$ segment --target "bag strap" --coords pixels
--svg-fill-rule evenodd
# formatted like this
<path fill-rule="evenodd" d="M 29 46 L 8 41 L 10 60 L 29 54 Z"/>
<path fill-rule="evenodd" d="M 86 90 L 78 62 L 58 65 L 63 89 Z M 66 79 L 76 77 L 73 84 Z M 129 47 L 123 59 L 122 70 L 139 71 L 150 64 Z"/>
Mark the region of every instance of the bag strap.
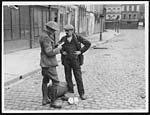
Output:
<path fill-rule="evenodd" d="M 75 33 L 73 34 L 75 39 L 74 38 L 76 46 L 79 51 L 81 48 L 81 42 L 80 42 L 77 34 Z"/>

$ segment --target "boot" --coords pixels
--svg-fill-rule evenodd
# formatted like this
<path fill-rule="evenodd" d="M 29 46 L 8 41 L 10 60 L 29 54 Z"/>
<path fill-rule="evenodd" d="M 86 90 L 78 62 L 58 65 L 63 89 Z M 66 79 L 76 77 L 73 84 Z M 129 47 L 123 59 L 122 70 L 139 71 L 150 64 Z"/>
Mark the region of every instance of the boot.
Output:
<path fill-rule="evenodd" d="M 42 85 L 42 95 L 43 93 L 42 105 L 45 105 L 50 103 L 50 101 L 47 95 L 48 91 L 47 85 L 48 84 L 44 83 Z"/>
<path fill-rule="evenodd" d="M 42 105 L 45 105 L 50 103 L 50 101 L 47 97 L 47 99 L 43 98 L 42 103 Z"/>
<path fill-rule="evenodd" d="M 81 100 L 86 100 L 88 98 L 83 94 L 81 95 L 80 96 Z"/>
<path fill-rule="evenodd" d="M 63 107 L 58 103 L 56 101 L 57 96 L 56 98 L 57 94 L 57 89 L 55 88 L 53 88 L 53 90 L 51 102 L 50 107 L 59 108 Z"/>

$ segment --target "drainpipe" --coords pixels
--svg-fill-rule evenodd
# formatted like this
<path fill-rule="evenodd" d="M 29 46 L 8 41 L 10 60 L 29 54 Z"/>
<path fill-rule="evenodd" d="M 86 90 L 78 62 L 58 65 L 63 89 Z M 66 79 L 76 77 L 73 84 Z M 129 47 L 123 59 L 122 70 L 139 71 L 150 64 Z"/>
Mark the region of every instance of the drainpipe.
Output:
<path fill-rule="evenodd" d="M 29 12 L 30 22 L 29 20 L 30 26 L 30 48 L 32 49 L 33 48 L 32 43 L 33 45 L 33 41 L 32 30 L 32 16 L 31 11 L 32 13 L 31 6 L 29 6 Z"/>
<path fill-rule="evenodd" d="M 78 6 L 78 34 L 79 34 L 80 22 L 80 6 Z"/>
<path fill-rule="evenodd" d="M 48 8 L 49 10 L 49 22 L 51 18 L 51 6 L 50 4 Z"/>
<path fill-rule="evenodd" d="M 103 27 L 103 17 L 104 17 L 101 13 L 100 15 L 100 41 L 102 41 L 102 37 Z"/>

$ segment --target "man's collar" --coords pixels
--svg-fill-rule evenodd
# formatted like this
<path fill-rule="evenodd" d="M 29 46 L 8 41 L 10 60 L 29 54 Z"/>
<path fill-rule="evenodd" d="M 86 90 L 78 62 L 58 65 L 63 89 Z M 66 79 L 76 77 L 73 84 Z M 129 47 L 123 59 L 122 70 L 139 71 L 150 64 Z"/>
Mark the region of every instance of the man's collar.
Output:
<path fill-rule="evenodd" d="M 54 36 L 47 31 L 44 31 L 49 37 L 52 43 L 53 41 L 54 43 L 54 38 L 55 40 Z"/>

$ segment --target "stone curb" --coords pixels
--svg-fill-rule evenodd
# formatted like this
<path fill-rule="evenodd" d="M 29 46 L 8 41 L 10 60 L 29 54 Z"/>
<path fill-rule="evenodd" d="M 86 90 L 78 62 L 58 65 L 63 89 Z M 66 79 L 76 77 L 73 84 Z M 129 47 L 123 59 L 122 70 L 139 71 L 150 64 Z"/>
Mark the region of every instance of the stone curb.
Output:
<path fill-rule="evenodd" d="M 22 80 L 28 76 L 29 76 L 34 73 L 38 72 L 38 71 L 42 69 L 39 68 L 35 70 L 27 73 L 23 75 L 21 75 L 15 78 L 8 81 L 4 83 L 4 86 L 12 85 L 11 84 L 16 82 Z"/>

